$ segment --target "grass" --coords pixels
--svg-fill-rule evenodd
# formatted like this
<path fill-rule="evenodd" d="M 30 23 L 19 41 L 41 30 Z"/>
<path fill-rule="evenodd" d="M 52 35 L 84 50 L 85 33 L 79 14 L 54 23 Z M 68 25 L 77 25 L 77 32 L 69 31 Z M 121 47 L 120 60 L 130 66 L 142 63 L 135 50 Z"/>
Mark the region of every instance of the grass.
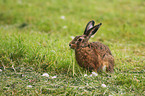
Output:
<path fill-rule="evenodd" d="M 26 1 L 18 0 L 1 0 L 0 3 L 0 69 L 2 70 L 0 73 L 0 95 L 135 95 L 139 96 L 141 95 L 145 95 L 145 74 L 144 76 L 145 68 L 145 53 L 144 49 L 145 45 L 145 27 L 144 29 L 145 21 L 145 17 L 144 12 L 145 8 L 145 4 L 144 0 L 132 0 L 134 1 L 126 0 L 96 0 L 88 0 L 84 1 L 80 0 L 48 0 L 50 1 L 42 0 L 24 0 Z M 115 71 L 113 74 L 105 73 L 100 74 L 96 77 L 90 77 L 88 76 L 84 77 L 84 74 L 92 74 L 79 67 L 75 61 L 74 55 L 74 51 L 69 49 L 68 45 L 71 40 L 71 36 L 82 35 L 84 29 L 88 21 L 94 20 L 98 23 L 102 22 L 103 24 L 98 32 L 90 41 L 97 41 L 101 42 L 106 45 L 111 49 L 112 53 L 115 58 Z M 43 77 L 42 74 L 47 72 L 51 77 Z M 52 79 L 51 76 L 57 76 L 57 78 Z M 103 83 L 108 87 L 101 87 Z M 63 15 L 65 18 L 61 18 Z M 27 86 L 31 85 L 32 87 Z"/>

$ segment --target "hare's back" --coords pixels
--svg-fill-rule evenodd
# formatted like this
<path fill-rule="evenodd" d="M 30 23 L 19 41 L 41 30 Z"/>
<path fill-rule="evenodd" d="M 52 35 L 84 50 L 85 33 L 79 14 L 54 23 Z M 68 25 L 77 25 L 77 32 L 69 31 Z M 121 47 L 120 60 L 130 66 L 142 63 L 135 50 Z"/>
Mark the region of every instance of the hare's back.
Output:
<path fill-rule="evenodd" d="M 110 49 L 108 48 L 109 47 L 99 42 L 93 42 L 89 44 L 92 46 L 90 47 L 96 50 L 101 56 L 102 57 L 106 56 L 104 55 L 107 54 L 113 55 L 112 54 L 111 52 Z"/>

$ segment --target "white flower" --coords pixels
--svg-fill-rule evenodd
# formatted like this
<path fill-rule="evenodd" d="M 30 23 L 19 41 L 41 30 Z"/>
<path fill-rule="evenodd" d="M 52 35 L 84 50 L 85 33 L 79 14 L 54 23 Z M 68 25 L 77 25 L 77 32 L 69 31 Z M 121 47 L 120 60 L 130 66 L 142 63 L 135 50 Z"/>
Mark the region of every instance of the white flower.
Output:
<path fill-rule="evenodd" d="M 64 20 L 65 18 L 65 16 L 61 16 L 60 18 Z"/>
<path fill-rule="evenodd" d="M 92 77 L 92 74 L 89 76 Z"/>
<path fill-rule="evenodd" d="M 0 69 L 0 72 L 2 72 L 2 69 Z"/>
<path fill-rule="evenodd" d="M 106 85 L 104 84 L 100 85 L 103 87 L 106 87 Z"/>
<path fill-rule="evenodd" d="M 27 85 L 27 87 L 32 88 L 32 85 Z"/>
<path fill-rule="evenodd" d="M 50 51 L 53 53 L 55 53 L 55 51 L 53 50 Z"/>
<path fill-rule="evenodd" d="M 86 87 L 84 87 L 79 87 L 79 89 L 82 89 Z"/>
<path fill-rule="evenodd" d="M 26 76 L 22 74 L 22 78 L 24 76 Z"/>
<path fill-rule="evenodd" d="M 102 36 L 104 36 L 103 32 L 101 35 Z"/>
<path fill-rule="evenodd" d="M 57 78 L 57 76 L 52 76 L 52 79 Z"/>
<path fill-rule="evenodd" d="M 18 4 L 22 4 L 23 3 L 22 0 L 18 0 Z"/>
<path fill-rule="evenodd" d="M 99 75 L 95 72 L 92 72 L 92 76 L 96 77 L 97 76 Z"/>
<path fill-rule="evenodd" d="M 67 27 L 68 26 L 63 26 L 63 29 L 66 29 Z"/>
<path fill-rule="evenodd" d="M 69 36 L 73 39 L 76 37 L 73 36 Z"/>
<path fill-rule="evenodd" d="M 84 74 L 84 77 L 89 76 L 86 74 Z"/>
<path fill-rule="evenodd" d="M 47 73 L 43 73 L 43 75 L 41 76 L 49 77 L 49 74 Z"/>

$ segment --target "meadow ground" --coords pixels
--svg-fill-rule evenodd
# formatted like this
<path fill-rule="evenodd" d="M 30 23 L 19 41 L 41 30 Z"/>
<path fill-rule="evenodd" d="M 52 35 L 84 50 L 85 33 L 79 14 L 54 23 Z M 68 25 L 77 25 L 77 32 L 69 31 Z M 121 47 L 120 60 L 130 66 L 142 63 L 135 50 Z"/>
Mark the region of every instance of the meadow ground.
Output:
<path fill-rule="evenodd" d="M 134 95 L 138 96 L 145 95 L 145 49 L 144 51 L 145 45 L 145 12 L 144 14 L 145 6 L 145 0 L 46 0 L 0 0 L 0 95 L 78 95 L 113 95 Z M 91 41 L 97 41 L 101 42 L 106 45 L 111 49 L 112 53 L 115 58 L 115 71 L 113 74 L 107 73 L 103 73 L 96 76 L 91 77 L 89 72 L 79 67 L 76 63 L 73 50 L 70 50 L 68 44 L 72 39 L 71 37 L 78 35 L 82 35 L 85 27 L 88 21 L 93 20 L 97 23 L 103 22 L 101 27 L 94 37 L 89 40 Z M 48 73 L 50 77 L 42 76 L 43 73 Z M 84 76 L 85 73 L 89 76 Z"/>

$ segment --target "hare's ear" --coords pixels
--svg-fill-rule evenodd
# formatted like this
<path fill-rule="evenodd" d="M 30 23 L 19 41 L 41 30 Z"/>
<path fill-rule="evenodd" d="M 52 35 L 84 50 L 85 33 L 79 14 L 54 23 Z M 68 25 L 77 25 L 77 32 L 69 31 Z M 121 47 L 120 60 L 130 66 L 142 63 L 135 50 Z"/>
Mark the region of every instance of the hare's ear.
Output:
<path fill-rule="evenodd" d="M 100 24 L 96 25 L 87 31 L 85 35 L 88 35 L 86 36 L 90 37 L 95 34 L 102 24 L 101 22 Z"/>
<path fill-rule="evenodd" d="M 86 32 L 93 27 L 94 27 L 95 22 L 92 20 L 91 22 L 90 20 L 86 26 L 84 33 L 84 35 L 88 33 Z"/>

